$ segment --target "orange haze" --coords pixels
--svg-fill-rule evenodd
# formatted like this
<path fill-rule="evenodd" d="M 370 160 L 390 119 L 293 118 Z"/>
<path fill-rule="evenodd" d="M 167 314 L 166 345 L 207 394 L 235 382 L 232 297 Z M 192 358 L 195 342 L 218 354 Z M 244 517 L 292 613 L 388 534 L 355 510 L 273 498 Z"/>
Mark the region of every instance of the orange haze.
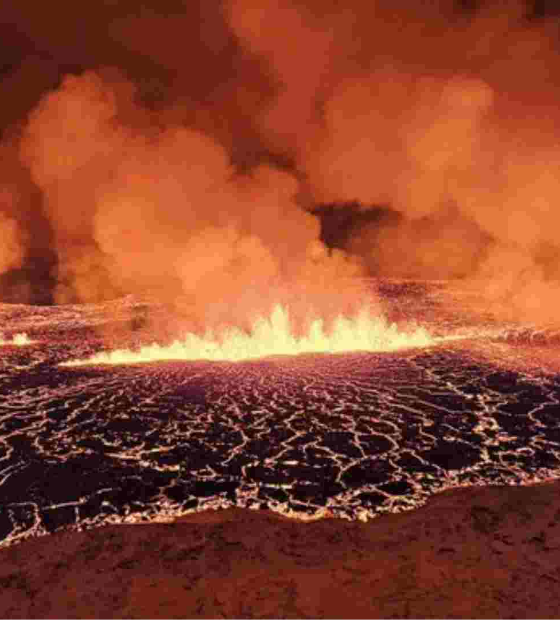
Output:
<path fill-rule="evenodd" d="M 35 235 L 27 223 L 33 191 L 41 194 L 34 204 L 47 223 L 58 262 L 55 294 L 57 302 L 96 301 L 128 293 L 155 290 L 166 299 L 186 298 L 192 320 L 203 325 L 251 320 L 291 294 L 293 301 L 334 313 L 357 304 L 362 294 L 346 283 L 361 275 L 402 276 L 420 278 L 474 277 L 487 300 L 506 303 L 510 315 L 550 320 L 559 295 L 560 251 L 558 197 L 560 193 L 560 132 L 558 21 L 527 18 L 523 2 L 484 3 L 476 12 L 460 11 L 449 2 L 274 0 L 228 0 L 214 8 L 194 2 L 166 0 L 174 14 L 147 8 L 113 15 L 86 3 L 78 13 L 52 5 L 49 15 L 36 12 L 32 0 L 23 0 L 3 10 L 38 45 L 62 57 L 73 53 L 83 69 L 64 76 L 55 87 L 45 91 L 46 74 L 37 59 L 24 62 L 5 79 L 12 123 L 0 146 L 0 273 L 20 267 Z M 320 241 L 320 221 L 308 211 L 318 203 L 345 203 L 357 201 L 364 210 L 383 207 L 388 216 L 352 230 L 343 250 L 331 251 Z M 149 67 L 160 87 L 151 87 L 139 76 L 141 67 Z M 17 100 L 31 111 L 14 120 Z M 84 26 L 83 36 L 77 36 L 73 18 Z"/>

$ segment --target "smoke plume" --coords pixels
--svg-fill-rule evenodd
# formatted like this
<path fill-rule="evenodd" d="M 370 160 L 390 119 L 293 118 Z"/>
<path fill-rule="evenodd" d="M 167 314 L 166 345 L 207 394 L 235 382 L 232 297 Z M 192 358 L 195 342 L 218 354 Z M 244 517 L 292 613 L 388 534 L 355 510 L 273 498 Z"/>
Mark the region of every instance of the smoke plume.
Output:
<path fill-rule="evenodd" d="M 505 301 L 513 314 L 550 319 L 554 314 L 550 306 L 557 294 L 559 269 L 558 212 L 556 205 L 560 191 L 558 133 L 558 22 L 529 17 L 530 6 L 518 3 L 483 6 L 474 13 L 456 11 L 447 3 L 353 2 L 341 9 L 332 5 L 330 11 L 313 2 L 231 0 L 227 12 L 233 30 L 247 48 L 267 60 L 272 78 L 279 83 L 279 93 L 256 120 L 266 142 L 293 155 L 316 203 L 360 203 L 364 209 L 386 205 L 395 215 L 356 230 L 345 247 L 359 254 L 375 274 L 422 278 L 441 277 L 474 277 L 495 302 Z M 280 36 L 280 28 L 291 36 Z"/>
<path fill-rule="evenodd" d="M 156 291 L 166 299 L 183 298 L 194 323 L 221 323 L 227 318 L 242 322 L 284 296 L 296 304 L 353 305 L 361 297 L 348 283 L 356 275 L 475 279 L 488 300 L 517 317 L 552 320 L 559 287 L 560 247 L 556 201 L 560 190 L 558 23 L 521 2 L 491 3 L 468 9 L 444 0 L 423 3 L 353 0 L 344 4 L 314 0 L 229 0 L 214 4 L 170 0 L 138 10 L 127 0 L 62 12 L 58 22 L 37 13 L 31 0 L 2 9 L 5 23 L 18 22 L 22 51 L 33 42 L 34 53 L 14 59 L 2 82 L 13 90 L 4 115 L 0 195 L 1 273 L 20 268 L 38 242 L 57 255 L 53 295 L 57 302 L 97 301 L 133 292 Z M 377 210 L 381 215 L 353 227 L 327 248 L 322 238 L 320 205 L 343 209 L 359 203 L 361 211 Z M 77 36 L 76 23 L 82 24 L 83 36 Z"/>
<path fill-rule="evenodd" d="M 53 228 L 58 251 L 60 279 L 56 291 L 58 301 L 96 301 L 127 292 L 156 291 L 167 299 L 186 295 L 191 301 L 192 318 L 211 325 L 252 319 L 255 312 L 266 312 L 286 285 L 308 288 L 312 284 L 323 287 L 360 273 L 359 263 L 338 252 L 330 254 L 319 240 L 320 228 L 318 219 L 297 205 L 298 183 L 293 174 L 262 164 L 243 174 L 236 173 L 224 148 L 212 137 L 197 130 L 173 124 L 162 126 L 158 114 L 144 114 L 132 104 L 133 86 L 121 80 L 117 85 L 92 72 L 66 78 L 58 89 L 44 97 L 30 115 L 21 144 L 21 156 L 30 169 L 34 181 L 43 191 L 45 208 Z M 132 111 L 134 123 L 127 122 Z"/>

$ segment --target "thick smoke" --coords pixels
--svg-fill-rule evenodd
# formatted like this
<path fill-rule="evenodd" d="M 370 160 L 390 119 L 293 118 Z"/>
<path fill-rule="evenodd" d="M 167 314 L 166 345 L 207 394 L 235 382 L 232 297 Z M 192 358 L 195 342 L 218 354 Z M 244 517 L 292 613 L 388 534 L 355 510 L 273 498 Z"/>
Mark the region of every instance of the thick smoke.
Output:
<path fill-rule="evenodd" d="M 23 255 L 21 233 L 16 221 L 12 218 L 0 212 L 0 235 L 2 239 L 2 246 L 0 256 L 0 271 L 6 271 L 20 265 L 22 260 Z M 4 190 L 0 196 L 0 200 L 9 204 L 15 199 L 9 192 L 9 190 Z"/>
<path fill-rule="evenodd" d="M 133 87 L 124 81 L 114 84 L 91 71 L 77 77 L 67 77 L 58 89 L 44 97 L 30 115 L 21 144 L 21 156 L 28 165 L 35 183 L 43 190 L 46 210 L 54 231 L 59 260 L 60 279 L 56 292 L 58 301 L 96 301 L 127 292 L 145 293 L 152 290 L 167 299 L 187 296 L 192 320 L 212 325 L 253 319 L 255 313 L 267 312 L 273 302 L 283 301 L 284 289 L 304 287 L 309 295 L 309 286 L 328 287 L 360 272 L 359 263 L 337 252 L 330 254 L 319 240 L 319 220 L 298 206 L 296 200 L 299 184 L 292 174 L 263 164 L 242 175 L 235 172 L 225 149 L 206 133 L 173 124 L 162 127 L 159 114 L 144 114 L 132 103 Z"/>
<path fill-rule="evenodd" d="M 355 231 L 348 245 L 377 274 L 426 278 L 475 276 L 491 283 L 479 283 L 495 302 L 506 301 L 509 313 L 549 319 L 555 314 L 550 305 L 557 296 L 560 262 L 557 201 L 560 194 L 558 131 L 558 66 L 557 23 L 527 18 L 528 6 L 516 2 L 483 7 L 475 14 L 460 14 L 444 3 L 352 2 L 343 9 L 321 10 L 318 3 L 304 2 L 233 0 L 227 5 L 231 26 L 245 46 L 268 60 L 271 74 L 280 84 L 278 96 L 256 120 L 267 143 L 294 155 L 316 202 L 343 203 L 357 201 L 364 207 L 385 205 L 398 214 Z M 291 36 L 279 36 L 279 24 Z"/>
<path fill-rule="evenodd" d="M 357 296 L 348 283 L 355 275 L 475 279 L 488 300 L 515 316 L 552 320 L 560 273 L 560 247 L 556 201 L 560 190 L 558 133 L 559 57 L 557 21 L 531 18 L 528 5 L 520 2 L 490 3 L 468 11 L 443 0 L 428 2 L 351 1 L 343 4 L 316 0 L 230 0 L 214 4 L 164 0 L 159 10 L 121 0 L 63 13 L 49 29 L 50 17 L 37 13 L 31 0 L 5 10 L 22 35 L 35 42 L 35 54 L 6 77 L 22 112 L 18 119 L 13 105 L 6 107 L 4 123 L 13 127 L 2 143 L 0 230 L 3 241 L 0 271 L 21 266 L 40 229 L 57 256 L 55 299 L 59 302 L 97 301 L 131 292 L 153 291 L 167 299 L 183 298 L 185 312 L 200 325 L 234 319 L 239 323 L 281 298 L 290 298 L 293 305 L 355 305 Z M 320 220 L 310 210 L 323 203 L 379 210 L 382 215 L 352 229 L 339 250 L 328 249 L 320 240 Z M 51 58 L 73 58 L 74 68 L 58 63 L 61 79 L 52 78 L 52 62 L 36 50 L 48 50 Z M 74 23 L 90 16 L 89 29 L 77 37 Z"/>
<path fill-rule="evenodd" d="M 26 183 L 22 178 L 25 174 L 19 162 L 17 155 L 17 145 L 13 140 L 5 139 L 4 143 L 0 145 L 0 202 L 0 274 L 20 267 L 24 259 L 28 242 L 27 236 L 21 220 L 22 205 L 28 197 L 26 193 Z"/>

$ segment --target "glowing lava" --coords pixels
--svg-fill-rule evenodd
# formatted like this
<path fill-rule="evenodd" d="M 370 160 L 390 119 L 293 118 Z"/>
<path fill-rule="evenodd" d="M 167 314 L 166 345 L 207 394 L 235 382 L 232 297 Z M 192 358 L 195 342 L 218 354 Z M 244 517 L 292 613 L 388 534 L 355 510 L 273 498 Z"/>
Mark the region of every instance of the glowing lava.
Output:
<path fill-rule="evenodd" d="M 202 337 L 188 332 L 183 339 L 164 346 L 155 343 L 136 350 L 117 350 L 99 353 L 87 359 L 66 362 L 60 365 L 73 366 L 96 364 L 124 364 L 150 362 L 161 360 L 206 360 L 237 361 L 283 355 L 296 355 L 304 353 L 336 353 L 360 351 L 391 351 L 408 348 L 425 347 L 439 343 L 443 339 L 434 337 L 424 328 L 416 327 L 410 331 L 402 331 L 394 324 L 390 324 L 381 316 L 373 316 L 366 308 L 353 318 L 337 317 L 330 328 L 326 331 L 323 319 L 314 319 L 306 335 L 298 337 L 293 334 L 288 311 L 282 305 L 276 305 L 269 318 L 260 317 L 254 322 L 250 334 L 236 328 L 224 329 L 218 337 L 210 330 Z"/>
<path fill-rule="evenodd" d="M 11 340 L 6 340 L 0 332 L 0 345 L 24 346 L 25 345 L 32 344 L 32 340 L 30 340 L 26 333 L 19 333 L 14 335 Z"/>

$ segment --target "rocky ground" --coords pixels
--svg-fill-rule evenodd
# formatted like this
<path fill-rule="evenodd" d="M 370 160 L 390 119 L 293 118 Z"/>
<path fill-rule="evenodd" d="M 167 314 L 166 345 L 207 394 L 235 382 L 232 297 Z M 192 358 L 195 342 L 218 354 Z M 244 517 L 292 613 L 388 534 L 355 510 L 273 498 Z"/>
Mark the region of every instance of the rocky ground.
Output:
<path fill-rule="evenodd" d="M 32 540 L 0 550 L 0 616 L 5 618 L 88 617 L 168 618 L 239 617 L 301 618 L 312 617 L 345 618 L 409 617 L 544 618 L 560 617 L 560 483 L 555 482 L 523 487 L 458 488 L 433 497 L 427 505 L 411 512 L 382 516 L 367 523 L 330 519 L 313 522 L 294 521 L 268 512 L 237 509 L 199 513 L 170 524 L 110 526 L 78 533 L 61 533 Z"/>

